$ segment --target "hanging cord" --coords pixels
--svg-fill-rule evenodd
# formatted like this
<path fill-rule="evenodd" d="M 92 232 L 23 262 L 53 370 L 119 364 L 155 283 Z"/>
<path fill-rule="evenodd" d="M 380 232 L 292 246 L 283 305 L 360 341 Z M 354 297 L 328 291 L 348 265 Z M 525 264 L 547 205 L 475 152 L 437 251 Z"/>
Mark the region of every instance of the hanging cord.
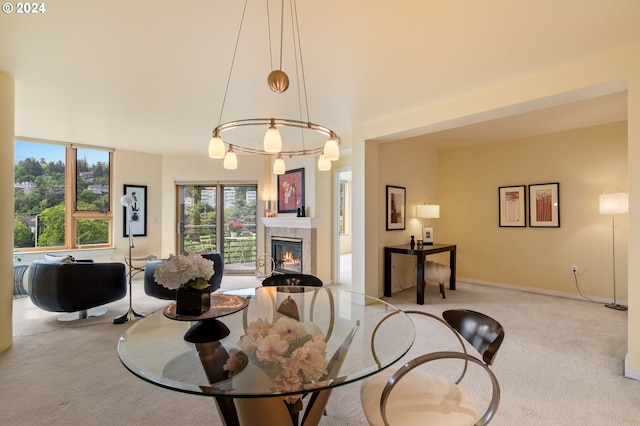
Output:
<path fill-rule="evenodd" d="M 272 72 L 274 70 L 273 63 L 272 43 L 271 36 L 270 12 L 269 5 L 269 1 L 267 0 L 266 1 L 267 16 L 268 32 L 269 51 L 270 61 L 270 68 Z"/>
<path fill-rule="evenodd" d="M 305 101 L 306 113 L 306 121 L 309 122 L 309 112 L 307 95 L 306 90 L 306 81 L 304 71 L 300 33 L 298 21 L 297 8 L 296 0 L 291 0 L 290 4 L 291 12 L 293 49 L 294 53 L 296 76 L 298 83 L 297 87 L 298 93 L 299 115 L 301 122 L 303 118 L 303 111 L 301 91 L 301 85 L 303 88 L 303 92 Z M 304 129 L 300 127 L 302 146 L 302 150 L 306 152 L 304 133 Z M 299 52 L 299 59 L 300 67 L 298 67 L 298 50 Z"/>
<path fill-rule="evenodd" d="M 244 5 L 240 24 L 237 37 L 233 55 L 229 72 L 224 94 L 223 101 L 220 113 L 218 122 L 218 126 L 220 125 L 222 120 L 222 116 L 226 102 L 231 77 L 234 66 L 239 43 L 240 36 L 242 29 L 244 21 L 247 4 L 248 0 L 246 0 Z"/>

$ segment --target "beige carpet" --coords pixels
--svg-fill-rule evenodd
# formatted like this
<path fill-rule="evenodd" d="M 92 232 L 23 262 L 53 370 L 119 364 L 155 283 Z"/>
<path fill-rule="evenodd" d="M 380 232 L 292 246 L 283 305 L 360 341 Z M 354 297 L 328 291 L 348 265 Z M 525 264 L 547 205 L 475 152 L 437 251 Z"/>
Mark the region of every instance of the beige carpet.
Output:
<path fill-rule="evenodd" d="M 436 287 L 428 287 L 427 304 L 419 308 L 437 314 L 449 308 L 471 308 L 497 318 L 507 330 L 505 340 L 493 367 L 502 388 L 501 404 L 492 425 L 615 425 L 638 424 L 640 417 L 640 383 L 623 377 L 623 361 L 626 350 L 627 314 L 593 303 L 460 283 L 457 292 L 447 291 L 447 300 L 440 299 Z M 72 323 L 63 323 L 56 320 L 57 314 L 42 311 L 25 298 L 14 300 L 14 346 L 0 355 L 0 425 L 221 425 L 211 399 L 171 391 L 143 381 L 130 373 L 121 365 L 116 352 L 117 341 L 129 324 L 113 325 L 111 320 L 127 310 L 128 298 L 109 305 L 109 311 L 105 316 Z M 335 390 L 327 407 L 329 415 L 322 420 L 325 425 L 366 425 L 359 402 L 359 384 L 351 384 Z M 148 313 L 163 306 L 167 302 L 145 297 L 140 280 L 134 283 L 134 309 Z M 393 295 L 389 301 L 403 308 L 416 308 L 414 288 Z M 223 289 L 260 285 L 255 277 L 224 277 Z M 423 323 L 415 346 L 417 352 L 436 341 L 436 336 Z"/>

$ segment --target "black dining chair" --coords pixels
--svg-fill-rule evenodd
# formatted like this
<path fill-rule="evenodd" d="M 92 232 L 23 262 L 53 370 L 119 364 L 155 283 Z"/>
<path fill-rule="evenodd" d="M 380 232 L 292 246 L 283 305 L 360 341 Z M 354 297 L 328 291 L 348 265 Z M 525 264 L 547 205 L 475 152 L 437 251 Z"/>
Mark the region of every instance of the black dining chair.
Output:
<path fill-rule="evenodd" d="M 447 425 L 457 424 L 484 425 L 488 424 L 496 413 L 500 398 L 500 388 L 496 377 L 490 367 L 503 341 L 505 333 L 501 324 L 493 318 L 478 312 L 462 309 L 444 311 L 442 320 L 434 315 L 419 311 L 405 311 L 408 313 L 425 315 L 439 321 L 453 332 L 462 346 L 462 351 L 443 351 L 427 353 L 410 360 L 398 369 L 390 369 L 366 379 L 361 386 L 361 402 L 367 419 L 370 425 L 424 425 L 428 424 Z M 462 383 L 470 365 L 477 365 L 488 377 L 491 384 L 491 396 L 487 396 L 488 408 L 479 416 L 476 402 L 469 392 L 463 388 Z M 462 360 L 462 370 L 457 380 L 447 380 L 439 374 L 428 373 L 416 368 L 430 362 L 447 359 Z M 479 354 L 480 358 L 469 354 L 461 337 L 464 338 Z M 473 374 L 474 386 L 478 389 L 483 389 L 474 382 L 479 376 Z"/>
<path fill-rule="evenodd" d="M 262 282 L 262 286 L 307 286 L 322 287 L 323 285 L 322 281 L 317 277 L 309 274 L 294 273 L 288 274 L 274 274 L 266 278 Z"/>

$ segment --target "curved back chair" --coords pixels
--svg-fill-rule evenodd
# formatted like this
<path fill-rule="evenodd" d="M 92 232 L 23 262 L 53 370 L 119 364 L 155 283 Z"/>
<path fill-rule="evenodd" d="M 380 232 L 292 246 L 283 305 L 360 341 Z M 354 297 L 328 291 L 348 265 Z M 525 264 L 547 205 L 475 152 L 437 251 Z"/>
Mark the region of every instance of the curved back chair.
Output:
<path fill-rule="evenodd" d="M 312 275 L 304 274 L 273 274 L 262 281 L 262 286 L 309 286 L 322 287 L 323 285 L 322 281 L 317 277 Z"/>
<path fill-rule="evenodd" d="M 146 294 L 156 298 L 168 300 L 176 300 L 176 289 L 169 289 L 156 282 L 154 276 L 157 265 L 163 262 L 165 259 L 158 259 L 156 260 L 151 260 L 146 263 L 144 270 L 144 289 Z M 224 271 L 224 263 L 221 254 L 217 252 L 210 253 L 200 253 L 201 256 L 214 262 L 214 274 L 209 280 L 212 292 L 220 288 L 222 278 Z"/>
<path fill-rule="evenodd" d="M 361 389 L 361 401 L 365 414 L 370 425 L 423 425 L 428 424 L 447 425 L 462 424 L 487 425 L 496 413 L 500 398 L 500 388 L 496 377 L 489 367 L 492 362 L 504 338 L 504 329 L 495 319 L 474 311 L 466 310 L 450 310 L 443 313 L 444 320 L 427 313 L 419 311 L 406 311 L 407 313 L 425 315 L 437 320 L 454 333 L 462 347 L 462 351 L 442 351 L 429 353 L 416 357 L 397 369 L 388 369 L 363 381 Z M 492 387 L 491 398 L 488 407 L 482 415 L 478 416 L 475 402 L 460 384 L 466 373 L 469 362 L 478 366 L 487 374 Z M 414 369 L 419 366 L 433 361 L 455 359 L 464 361 L 462 371 L 458 379 L 451 381 L 438 376 Z M 482 359 L 468 354 L 461 336 L 478 351 Z M 372 338 L 372 349 L 375 357 L 374 343 Z"/>
<path fill-rule="evenodd" d="M 28 293 L 32 302 L 41 309 L 52 312 L 60 312 L 73 313 L 73 315 L 59 316 L 59 320 L 63 321 L 79 319 L 85 319 L 90 316 L 97 316 L 106 313 L 107 309 L 101 306 L 124 298 L 127 292 L 125 264 L 115 262 L 100 263 L 88 262 L 71 262 L 38 260 L 31 263 L 27 280 L 28 284 Z"/>

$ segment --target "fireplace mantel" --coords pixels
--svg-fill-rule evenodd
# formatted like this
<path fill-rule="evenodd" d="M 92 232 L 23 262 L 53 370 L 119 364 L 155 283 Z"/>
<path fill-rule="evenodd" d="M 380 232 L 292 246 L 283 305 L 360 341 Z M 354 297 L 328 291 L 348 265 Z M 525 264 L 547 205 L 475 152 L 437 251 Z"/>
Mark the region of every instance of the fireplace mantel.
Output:
<path fill-rule="evenodd" d="M 312 229 L 317 228 L 322 222 L 322 218 L 318 217 L 261 217 L 262 221 L 267 228 L 308 228 Z"/>

